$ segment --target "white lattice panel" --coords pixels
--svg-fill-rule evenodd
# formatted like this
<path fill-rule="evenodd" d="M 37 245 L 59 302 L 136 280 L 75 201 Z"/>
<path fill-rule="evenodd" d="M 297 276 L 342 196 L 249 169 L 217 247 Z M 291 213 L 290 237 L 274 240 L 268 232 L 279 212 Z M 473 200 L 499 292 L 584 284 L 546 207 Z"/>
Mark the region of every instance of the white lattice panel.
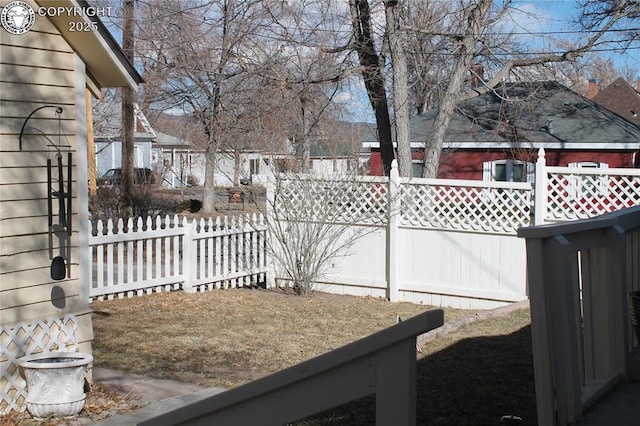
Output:
<path fill-rule="evenodd" d="M 640 176 L 606 174 L 606 172 L 587 171 L 579 169 L 572 173 L 568 172 L 562 173 L 549 173 L 547 184 L 547 220 L 553 221 L 562 220 L 570 220 L 593 217 L 608 212 L 640 204 Z"/>
<path fill-rule="evenodd" d="M 421 184 L 402 185 L 400 199 L 401 205 L 400 209 L 402 224 L 406 225 L 433 228 L 484 232 L 515 233 L 519 227 L 529 225 L 531 218 L 531 189 L 517 188 L 457 186 L 441 185 L 427 185 Z"/>
<path fill-rule="evenodd" d="M 17 324 L 13 327 L 0 326 L 0 341 L 2 349 L 0 360 L 0 367 L 2 391 L 0 397 L 0 413 L 6 413 L 12 410 L 22 411 L 25 409 L 26 383 L 20 374 L 17 359 L 24 356 L 42 352 L 53 351 L 71 352 L 79 350 L 76 335 L 78 327 L 78 318 L 71 314 L 67 314 L 62 318 L 53 317 L 48 319 L 39 320 L 29 324 L 22 322 Z"/>
<path fill-rule="evenodd" d="M 382 182 L 366 180 L 353 180 L 349 181 L 336 179 L 305 178 L 297 176 L 289 179 L 281 179 L 276 190 L 276 207 L 279 216 L 286 220 L 292 221 L 311 220 L 336 223 L 371 224 L 382 224 L 386 222 L 388 206 L 387 201 L 387 184 Z"/>

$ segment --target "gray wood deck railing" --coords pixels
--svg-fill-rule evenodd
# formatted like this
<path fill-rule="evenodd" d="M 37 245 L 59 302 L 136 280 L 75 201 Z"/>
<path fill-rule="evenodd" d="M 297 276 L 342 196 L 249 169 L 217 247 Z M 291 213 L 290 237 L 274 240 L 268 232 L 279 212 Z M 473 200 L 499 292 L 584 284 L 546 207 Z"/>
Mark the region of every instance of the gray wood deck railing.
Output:
<path fill-rule="evenodd" d="M 631 331 L 627 308 L 627 294 L 640 288 L 640 207 L 632 207 L 594 218 L 559 224 L 535 226 L 519 229 L 518 236 L 526 238 L 528 282 L 531 308 L 533 350 L 538 420 L 539 425 L 564 425 L 572 423 L 604 393 L 621 380 L 627 379 L 631 354 L 638 343 Z"/>
<path fill-rule="evenodd" d="M 376 394 L 376 423 L 380 425 L 413 425 L 416 421 L 416 336 L 443 325 L 443 311 L 436 308 L 335 350 L 276 373 L 144 421 L 139 425 L 154 426 L 187 424 L 194 425 L 280 425 L 306 417 L 367 395 Z"/>

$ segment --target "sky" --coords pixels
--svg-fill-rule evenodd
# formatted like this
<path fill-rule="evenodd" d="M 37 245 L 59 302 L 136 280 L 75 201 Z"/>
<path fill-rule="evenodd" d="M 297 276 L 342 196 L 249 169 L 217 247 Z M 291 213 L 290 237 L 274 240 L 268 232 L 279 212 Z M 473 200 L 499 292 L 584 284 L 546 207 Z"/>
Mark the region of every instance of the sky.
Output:
<path fill-rule="evenodd" d="M 543 51 L 554 51 L 558 50 L 551 43 L 551 37 L 566 38 L 578 37 L 577 26 L 573 23 L 580 14 L 575 0 L 513 0 L 512 10 L 504 24 L 505 28 L 521 33 L 520 40 Z M 364 89 L 361 83 L 356 87 L 351 87 L 340 95 L 349 105 L 353 120 L 373 122 L 373 115 Z M 640 41 L 637 41 L 634 46 L 625 53 L 615 52 L 598 52 L 603 58 L 612 60 L 618 69 L 628 68 L 637 70 L 638 78 L 640 78 Z M 119 4 L 120 0 L 98 0 L 98 2 L 113 4 Z M 122 37 L 120 32 L 116 28 L 114 36 L 120 43 Z M 113 30 L 114 26 L 108 26 Z"/>
<path fill-rule="evenodd" d="M 567 38 L 576 37 L 578 28 L 576 24 L 573 23 L 579 15 L 580 11 L 576 4 L 575 0 L 562 0 L 558 1 L 542 0 L 535 1 L 527 0 L 517 0 L 513 3 L 518 9 L 532 13 L 529 15 L 522 14 L 517 21 L 527 30 L 534 32 L 556 33 L 561 32 L 564 34 L 555 34 L 559 37 Z M 640 41 L 636 41 L 634 46 L 625 53 L 615 52 L 599 52 L 603 57 L 612 59 L 616 67 L 621 68 L 626 65 L 627 66 L 640 71 Z M 535 37 L 537 43 L 544 43 L 543 37 Z"/>
<path fill-rule="evenodd" d="M 575 0 L 514 0 L 513 9 L 510 13 L 508 19 L 504 24 L 505 28 L 511 29 L 517 33 L 523 33 L 519 37 L 522 42 L 535 47 L 543 51 L 557 51 L 556 47 L 552 46 L 550 37 L 555 37 L 568 39 L 579 36 L 578 27 L 575 23 L 580 13 Z M 640 78 L 640 41 L 636 41 L 634 47 L 623 54 L 619 52 L 598 52 L 603 58 L 612 60 L 617 69 L 622 69 L 626 67 L 637 70 L 637 77 Z M 359 95 L 352 94 L 352 110 L 356 121 L 375 122 L 374 118 L 363 88 L 363 94 Z"/>

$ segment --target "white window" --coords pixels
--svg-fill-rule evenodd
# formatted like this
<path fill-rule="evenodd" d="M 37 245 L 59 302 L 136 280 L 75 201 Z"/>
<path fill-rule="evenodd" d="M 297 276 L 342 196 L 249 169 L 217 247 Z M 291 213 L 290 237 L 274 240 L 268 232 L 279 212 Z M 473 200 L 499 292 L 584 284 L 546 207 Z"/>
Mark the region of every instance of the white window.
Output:
<path fill-rule="evenodd" d="M 586 170 L 603 170 L 608 168 L 608 163 L 590 162 L 575 162 L 567 164 L 569 168 L 586 169 L 584 174 L 579 172 L 574 175 L 569 175 L 569 186 L 575 198 L 581 198 L 598 195 L 607 195 L 609 184 L 607 175 L 600 173 L 592 173 L 586 172 Z"/>
<path fill-rule="evenodd" d="M 421 160 L 412 160 L 412 176 L 415 177 L 422 177 L 424 162 Z"/>
<path fill-rule="evenodd" d="M 532 182 L 534 179 L 534 164 L 516 160 L 509 159 L 484 162 L 483 165 L 483 181 L 520 182 Z"/>
<path fill-rule="evenodd" d="M 136 165 L 133 167 L 141 168 L 145 167 L 144 166 L 142 155 L 141 154 L 142 150 L 141 146 L 136 144 L 137 145 L 134 145 L 133 159 L 133 163 Z"/>
<path fill-rule="evenodd" d="M 250 159 L 250 176 L 252 176 L 260 173 L 259 166 L 259 159 Z"/>

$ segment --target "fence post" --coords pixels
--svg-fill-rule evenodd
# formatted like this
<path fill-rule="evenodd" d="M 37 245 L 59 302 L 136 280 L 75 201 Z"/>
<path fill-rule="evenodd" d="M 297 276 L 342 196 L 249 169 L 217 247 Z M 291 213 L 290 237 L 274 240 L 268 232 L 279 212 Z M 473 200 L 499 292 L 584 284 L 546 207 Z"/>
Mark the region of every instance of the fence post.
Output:
<path fill-rule="evenodd" d="M 193 284 L 193 281 L 196 276 L 195 274 L 194 261 L 196 253 L 192 253 L 194 245 L 193 238 L 194 229 L 196 225 L 195 220 L 191 222 L 184 216 L 182 224 L 184 231 L 182 242 L 182 247 L 183 273 L 184 277 L 183 290 L 187 293 L 195 293 L 196 289 Z"/>
<path fill-rule="evenodd" d="M 267 269 L 265 280 L 265 284 L 266 288 L 276 288 L 276 271 L 274 263 L 274 256 L 268 254 L 270 251 L 269 246 L 271 237 L 270 232 L 271 224 L 278 219 L 274 216 L 276 184 L 276 171 L 272 170 L 268 175 L 265 185 L 266 192 L 265 221 L 266 229 L 264 233 L 264 241 L 265 265 Z"/>
<path fill-rule="evenodd" d="M 387 240 L 386 258 L 387 268 L 387 296 L 390 302 L 395 302 L 398 300 L 398 264 L 397 266 L 398 259 L 397 252 L 398 246 L 399 204 L 398 197 L 400 180 L 397 162 L 394 158 L 392 162 L 389 181 L 389 192 L 387 201 L 388 205 L 388 217 Z"/>
<path fill-rule="evenodd" d="M 545 151 L 543 147 L 538 150 L 538 155 L 535 172 L 534 193 L 534 197 L 533 201 L 534 205 L 534 225 L 540 225 L 544 223 L 547 210 L 547 177 Z"/>

